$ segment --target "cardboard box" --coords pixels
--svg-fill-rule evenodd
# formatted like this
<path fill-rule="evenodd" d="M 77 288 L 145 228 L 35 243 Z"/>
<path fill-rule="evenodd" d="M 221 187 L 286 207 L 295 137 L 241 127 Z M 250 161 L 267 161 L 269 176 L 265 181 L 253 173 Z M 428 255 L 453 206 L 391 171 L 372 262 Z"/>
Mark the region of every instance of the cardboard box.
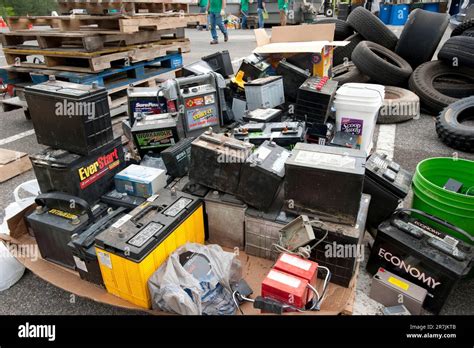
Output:
<path fill-rule="evenodd" d="M 334 41 L 335 24 L 322 24 L 273 27 L 271 36 L 269 36 L 265 29 L 254 29 L 257 46 L 253 52 L 262 55 L 279 55 L 279 58 L 287 58 L 299 53 L 312 53 L 311 60 L 312 58 L 313 75 L 322 77 L 326 76 L 331 77 L 332 73 L 333 48 L 337 46 L 344 46 L 349 43 L 346 41 Z"/>
<path fill-rule="evenodd" d="M 0 184 L 31 169 L 32 165 L 26 153 L 20 152 L 4 149 L 0 149 Z"/>
<path fill-rule="evenodd" d="M 137 165 L 132 164 L 119 173 L 115 175 L 116 190 L 121 193 L 126 193 L 133 196 L 148 198 L 154 195 L 161 189 L 165 187 L 167 183 L 166 172 L 161 169 Z"/>

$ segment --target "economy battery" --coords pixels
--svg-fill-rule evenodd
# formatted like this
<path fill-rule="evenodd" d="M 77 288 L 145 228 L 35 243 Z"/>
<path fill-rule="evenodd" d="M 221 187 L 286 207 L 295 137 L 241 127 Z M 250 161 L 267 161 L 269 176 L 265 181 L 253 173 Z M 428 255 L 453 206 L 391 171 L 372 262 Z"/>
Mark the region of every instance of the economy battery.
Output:
<path fill-rule="evenodd" d="M 83 232 L 79 234 L 73 234 L 71 237 L 71 242 L 68 243 L 68 246 L 72 252 L 75 264 L 75 268 L 83 280 L 102 286 L 104 285 L 95 249 L 95 237 L 125 215 L 127 209 L 122 207 L 115 210 L 109 210 L 107 214 L 98 219 Z"/>
<path fill-rule="evenodd" d="M 234 133 L 233 134 L 235 138 L 243 141 L 248 139 L 249 142 L 256 145 L 260 145 L 267 140 L 275 142 L 278 145 L 284 147 L 290 147 L 296 143 L 303 142 L 305 134 L 305 124 L 302 122 L 271 122 L 269 123 L 248 123 L 234 129 Z"/>
<path fill-rule="evenodd" d="M 243 117 L 243 120 L 246 122 L 265 123 L 274 122 L 281 122 L 282 114 L 282 110 L 269 108 L 267 109 L 256 109 L 252 111 L 247 111 Z"/>
<path fill-rule="evenodd" d="M 312 216 L 316 216 L 322 220 L 354 225 L 359 211 L 365 174 L 366 155 L 362 150 L 358 150 L 310 144 L 297 143 L 294 148 L 290 157 L 285 164 L 285 199 L 287 203 L 286 208 L 291 211 Z"/>
<path fill-rule="evenodd" d="M 244 84 L 247 106 L 250 111 L 260 108 L 273 108 L 285 103 L 283 80 L 282 76 L 269 76 L 267 77 L 261 78 L 248 82 Z"/>
<path fill-rule="evenodd" d="M 195 182 L 213 189 L 235 195 L 238 191 L 240 177 L 240 173 L 242 165 L 250 155 L 255 145 L 232 138 L 226 136 L 222 134 L 216 134 L 209 131 L 201 135 L 192 143 L 191 156 L 191 165 L 189 173 L 189 178 Z"/>
<path fill-rule="evenodd" d="M 300 86 L 297 95 L 295 111 L 295 118 L 298 120 L 307 122 L 313 124 L 322 124 L 326 123 L 330 112 L 335 94 L 338 86 L 338 82 L 331 80 L 326 77 L 310 77 Z"/>
<path fill-rule="evenodd" d="M 247 208 L 246 204 L 237 198 L 235 196 L 214 190 L 209 192 L 205 198 L 205 205 L 208 225 L 209 237 L 209 243 L 218 244 L 224 247 L 244 249 L 245 243 L 245 232 L 244 228 L 245 218 L 245 212 Z"/>
<path fill-rule="evenodd" d="M 26 87 L 25 94 L 38 143 L 82 155 L 89 155 L 99 148 L 109 144 L 114 140 L 107 91 L 104 87 L 77 84 L 53 80 L 43 83 Z"/>
<path fill-rule="evenodd" d="M 96 237 L 96 251 L 103 280 L 108 292 L 143 308 L 151 308 L 151 300 L 147 283 L 149 278 L 175 250 L 188 242 L 204 244 L 204 217 L 202 199 L 174 190 L 162 189 L 154 201 L 145 203 L 115 222 L 115 223 Z"/>
<path fill-rule="evenodd" d="M 184 176 L 188 174 L 191 160 L 191 145 L 195 138 L 191 138 L 182 139 L 174 145 L 163 151 L 161 155 L 166 167 L 168 175 L 175 177 L 180 177 Z"/>
<path fill-rule="evenodd" d="M 231 60 L 229 52 L 226 50 L 223 51 L 214 53 L 215 54 L 208 55 L 201 58 L 204 61 L 208 63 L 215 72 L 221 74 L 224 78 L 228 78 L 230 76 L 234 74 Z"/>
<path fill-rule="evenodd" d="M 285 162 L 290 155 L 289 151 L 269 141 L 265 141 L 254 153 L 250 155 L 242 166 L 237 197 L 249 205 L 264 211 L 269 209 L 283 181 L 285 174 Z"/>
<path fill-rule="evenodd" d="M 410 189 L 412 180 L 412 174 L 403 168 L 397 163 L 389 159 L 386 154 L 380 153 L 374 153 L 368 159 L 366 163 L 366 174 L 363 192 L 371 195 L 372 198 L 367 221 L 367 226 L 370 232 L 375 234 L 380 223 L 389 218 L 407 195 Z"/>
<path fill-rule="evenodd" d="M 331 272 L 331 283 L 345 287 L 349 287 L 358 263 L 364 259 L 364 248 L 363 241 L 367 217 L 370 201 L 370 196 L 363 194 L 360 202 L 360 206 L 356 223 L 354 226 L 329 222 L 316 222 L 312 224 L 316 242 L 322 240 L 311 252 L 310 260 L 316 261 L 319 265 L 327 267 Z"/>
<path fill-rule="evenodd" d="M 148 198 L 156 194 L 160 190 L 166 186 L 167 182 L 165 170 L 157 168 L 150 167 L 132 164 L 119 173 L 115 175 L 115 182 L 116 190 L 121 193 L 125 193 L 139 197 Z"/>
<path fill-rule="evenodd" d="M 136 117 L 145 114 L 159 114 L 168 112 L 167 101 L 162 95 L 158 96 L 158 88 L 152 87 L 131 87 L 127 89 L 129 125 L 133 126 L 134 125 Z"/>
<path fill-rule="evenodd" d="M 30 158 L 41 192 L 45 193 L 55 191 L 63 192 L 83 199 L 91 204 L 99 200 L 102 195 L 110 191 L 113 187 L 113 178 L 125 165 L 124 155 L 121 138 L 117 138 L 112 142 L 96 151 L 90 155 L 86 156 L 71 153 L 65 150 L 56 150 L 48 148 L 35 155 L 31 155 Z"/>
<path fill-rule="evenodd" d="M 138 206 L 145 202 L 146 199 L 142 197 L 133 196 L 126 193 L 121 193 L 114 189 L 101 197 L 101 201 L 114 208 L 115 209 L 122 207 L 131 210 L 135 209 Z"/>
<path fill-rule="evenodd" d="M 134 142 L 141 157 L 150 152 L 155 153 L 160 153 L 164 150 L 174 145 L 179 141 L 178 128 L 177 123 L 179 118 L 177 113 L 170 114 L 164 113 L 166 114 L 153 114 L 137 116 L 131 130 Z"/>
<path fill-rule="evenodd" d="M 423 213 L 424 218 L 432 221 L 429 225 L 403 211 L 395 214 L 389 219 L 379 225 L 377 233 L 367 265 L 367 270 L 374 275 L 381 267 L 427 290 L 428 295 L 422 307 L 434 313 L 439 313 L 450 294 L 461 279 L 469 275 L 472 268 L 472 262 L 474 254 L 474 249 L 466 243 L 450 236 L 433 227 L 440 223 L 448 228 L 454 228 L 448 224 Z M 420 214 L 419 210 L 414 213 Z"/>
<path fill-rule="evenodd" d="M 283 76 L 283 81 L 285 97 L 290 101 L 296 101 L 299 89 L 304 82 L 312 75 L 308 70 L 304 70 L 290 63 L 285 60 L 281 60 L 276 69 L 277 75 Z"/>
<path fill-rule="evenodd" d="M 31 214 L 26 217 L 29 226 L 34 234 L 42 258 L 68 268 L 74 269 L 75 265 L 73 255 L 68 245 L 71 240 L 71 235 L 80 234 L 99 217 L 107 213 L 107 206 L 100 203 L 92 207 L 85 201 L 80 198 L 57 192 L 55 192 L 38 195 L 34 202 L 39 206 Z M 55 202 L 60 200 L 69 205 L 74 201 L 75 209 L 65 210 L 55 208 Z"/>

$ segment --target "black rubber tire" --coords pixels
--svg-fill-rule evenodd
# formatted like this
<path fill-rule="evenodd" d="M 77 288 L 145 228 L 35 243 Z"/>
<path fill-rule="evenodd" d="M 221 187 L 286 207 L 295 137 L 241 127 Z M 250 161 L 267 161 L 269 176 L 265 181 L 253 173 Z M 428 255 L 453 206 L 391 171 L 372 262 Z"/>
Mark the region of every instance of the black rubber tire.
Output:
<path fill-rule="evenodd" d="M 468 78 L 474 75 L 474 69 L 466 67 L 455 67 L 445 64 L 441 61 L 430 61 L 421 65 L 414 71 L 409 80 L 409 88 L 420 97 L 421 106 L 428 112 L 432 114 L 437 114 L 443 110 L 444 108 L 458 100 L 458 98 L 454 98 L 440 92 L 434 88 L 434 81 L 445 76 L 458 76 L 461 78 Z"/>
<path fill-rule="evenodd" d="M 385 98 L 377 119 L 377 123 L 382 124 L 389 124 L 402 122 L 420 117 L 420 101 L 417 95 L 410 91 L 402 88 L 391 86 L 385 86 Z"/>
<path fill-rule="evenodd" d="M 332 79 L 338 82 L 339 86 L 340 86 L 346 83 L 354 82 L 361 83 L 365 83 L 369 82 L 370 78 L 360 72 L 353 62 L 349 62 L 349 63 L 336 66 L 332 69 L 333 76 Z"/>
<path fill-rule="evenodd" d="M 441 141 L 450 147 L 459 150 L 467 152 L 474 152 L 474 126 L 470 126 L 462 124 L 463 121 L 468 120 L 474 120 L 474 97 L 460 99 L 460 100 L 446 107 L 436 120 L 436 131 Z"/>
<path fill-rule="evenodd" d="M 334 40 L 339 41 L 345 40 L 345 39 L 354 34 L 354 29 L 346 22 L 342 20 L 335 18 L 324 18 L 315 21 L 315 24 L 322 24 L 333 23 L 336 25 L 335 30 Z"/>
<path fill-rule="evenodd" d="M 359 70 L 364 74 L 370 77 L 372 82 L 379 83 L 384 85 L 399 86 L 405 85 L 413 71 L 408 62 L 390 50 L 376 43 L 367 41 L 363 41 L 357 45 L 352 54 L 352 60 Z"/>
<path fill-rule="evenodd" d="M 463 36 L 474 37 L 474 28 L 471 28 L 467 30 L 462 33 L 461 36 Z"/>
<path fill-rule="evenodd" d="M 393 50 L 397 44 L 398 38 L 381 20 L 369 11 L 362 7 L 356 7 L 349 15 L 346 22 L 350 25 L 367 40 L 374 42 L 387 48 Z"/>
<path fill-rule="evenodd" d="M 451 37 L 462 35 L 465 31 L 469 29 L 474 28 L 474 19 L 470 19 L 460 24 L 455 28 L 453 30 L 451 34 Z"/>
<path fill-rule="evenodd" d="M 403 29 L 394 51 L 403 58 L 415 69 L 423 63 L 431 60 L 444 34 L 449 22 L 449 15 L 436 13 L 419 9 L 415 9 L 410 15 Z"/>
<path fill-rule="evenodd" d="M 443 94 L 455 98 L 465 98 L 474 95 L 474 77 L 472 77 L 470 82 L 453 81 L 449 80 L 439 79 L 434 81 L 433 84 L 434 89 Z"/>
<path fill-rule="evenodd" d="M 456 36 L 448 39 L 441 48 L 438 54 L 438 59 L 444 61 L 448 64 L 452 64 L 455 62 L 460 66 L 474 67 L 474 37 L 464 36 Z"/>
<path fill-rule="evenodd" d="M 356 33 L 342 40 L 350 42 L 345 46 L 340 46 L 335 48 L 333 54 L 333 65 L 336 66 L 345 63 L 345 57 L 349 62 L 351 60 L 351 56 L 353 51 L 358 44 L 364 40 L 364 39 L 361 35 Z"/>

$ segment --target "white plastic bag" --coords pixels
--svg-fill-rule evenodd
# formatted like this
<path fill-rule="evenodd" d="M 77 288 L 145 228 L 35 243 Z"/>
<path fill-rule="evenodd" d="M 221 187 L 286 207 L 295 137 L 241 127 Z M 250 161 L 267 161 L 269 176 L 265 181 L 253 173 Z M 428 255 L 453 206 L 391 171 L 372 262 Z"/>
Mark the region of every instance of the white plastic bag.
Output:
<path fill-rule="evenodd" d="M 22 276 L 24 274 L 25 268 L 10 252 L 4 243 L 0 241 L 0 291 L 4 291 L 14 285 Z"/>

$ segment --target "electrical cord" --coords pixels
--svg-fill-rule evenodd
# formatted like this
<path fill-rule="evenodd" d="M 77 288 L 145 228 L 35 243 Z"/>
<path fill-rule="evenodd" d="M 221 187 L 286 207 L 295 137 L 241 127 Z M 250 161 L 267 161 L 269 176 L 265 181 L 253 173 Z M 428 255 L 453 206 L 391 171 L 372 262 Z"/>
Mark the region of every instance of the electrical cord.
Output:
<path fill-rule="evenodd" d="M 326 271 L 326 277 L 323 286 L 323 290 L 321 296 L 318 301 L 311 309 L 314 310 L 314 309 L 319 310 L 321 305 L 323 302 L 328 289 L 330 280 L 332 275 L 330 271 L 327 267 L 323 266 L 319 266 L 318 270 L 319 272 L 319 269 L 322 269 Z"/>

